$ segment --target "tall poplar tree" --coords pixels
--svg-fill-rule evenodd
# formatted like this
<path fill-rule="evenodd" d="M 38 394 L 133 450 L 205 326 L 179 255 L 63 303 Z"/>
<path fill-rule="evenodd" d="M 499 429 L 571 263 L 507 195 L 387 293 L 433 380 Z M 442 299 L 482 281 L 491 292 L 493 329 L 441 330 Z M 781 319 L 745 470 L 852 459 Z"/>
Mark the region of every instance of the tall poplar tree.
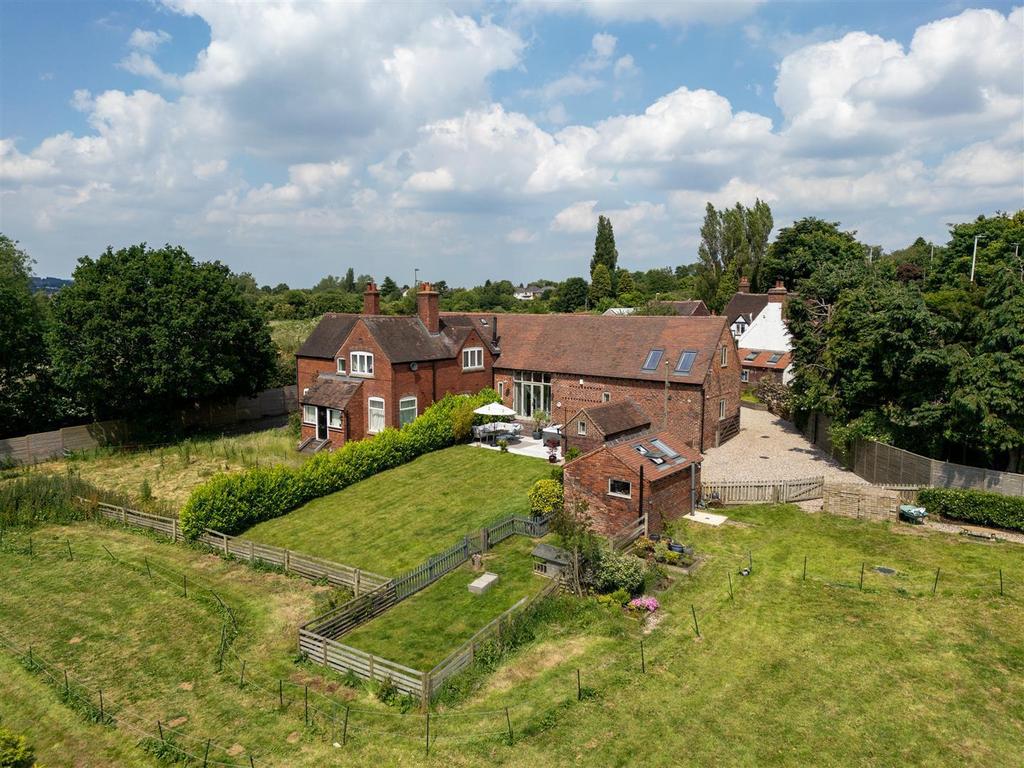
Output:
<path fill-rule="evenodd" d="M 612 224 L 609 218 L 600 215 L 598 221 L 594 252 L 590 265 L 590 272 L 592 276 L 598 264 L 603 264 L 607 269 L 610 275 L 616 274 L 618 254 L 616 247 Z"/>

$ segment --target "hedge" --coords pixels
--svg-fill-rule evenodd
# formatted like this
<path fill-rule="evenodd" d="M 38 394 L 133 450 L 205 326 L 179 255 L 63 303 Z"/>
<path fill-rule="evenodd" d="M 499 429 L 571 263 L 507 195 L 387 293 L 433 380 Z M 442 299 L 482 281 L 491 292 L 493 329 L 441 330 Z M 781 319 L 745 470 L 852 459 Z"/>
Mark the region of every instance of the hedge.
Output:
<path fill-rule="evenodd" d="M 918 502 L 932 514 L 976 524 L 1024 531 L 1024 498 L 1003 495 L 989 492 L 952 488 L 927 488 L 918 492 Z"/>
<path fill-rule="evenodd" d="M 195 538 L 208 528 L 229 534 L 236 534 L 259 522 L 286 514 L 313 499 L 336 492 L 378 473 L 398 466 L 426 453 L 452 445 L 466 437 L 473 422 L 472 410 L 499 399 L 495 390 L 485 389 L 473 396 L 448 395 L 431 406 L 415 420 L 400 429 L 388 428 L 371 439 L 349 442 L 335 452 L 318 454 L 299 469 L 257 467 L 238 473 L 218 475 L 194 490 L 180 514 L 181 529 L 186 537 Z"/>

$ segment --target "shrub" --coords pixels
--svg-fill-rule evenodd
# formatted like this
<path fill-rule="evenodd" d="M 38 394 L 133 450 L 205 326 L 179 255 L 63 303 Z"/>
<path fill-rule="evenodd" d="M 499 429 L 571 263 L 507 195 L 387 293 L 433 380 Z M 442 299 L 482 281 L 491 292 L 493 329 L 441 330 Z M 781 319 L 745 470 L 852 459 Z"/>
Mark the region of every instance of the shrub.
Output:
<path fill-rule="evenodd" d="M 550 516 L 560 509 L 563 503 L 563 486 L 555 479 L 542 479 L 535 482 L 528 494 L 532 513 L 537 516 Z"/>
<path fill-rule="evenodd" d="M 621 589 L 632 595 L 640 591 L 644 584 L 645 568 L 644 561 L 632 555 L 621 555 L 609 550 L 603 550 L 596 566 L 594 576 L 594 587 L 600 592 L 606 593 Z"/>
<path fill-rule="evenodd" d="M 571 446 L 564 454 L 564 461 L 567 463 L 579 457 L 582 453 L 580 449 L 575 446 Z"/>
<path fill-rule="evenodd" d="M 378 473 L 398 466 L 426 453 L 452 445 L 464 437 L 461 430 L 473 421 L 464 422 L 465 414 L 486 403 L 497 401 L 497 393 L 489 388 L 473 396 L 446 395 L 411 423 L 399 429 L 387 428 L 371 439 L 350 442 L 332 453 L 320 453 L 299 469 L 254 467 L 239 473 L 217 475 L 194 490 L 180 514 L 182 531 L 188 538 L 196 538 L 208 527 L 229 534 L 236 534 L 256 523 L 282 515 L 313 499 L 338 491 Z"/>
<path fill-rule="evenodd" d="M 761 378 L 755 390 L 757 398 L 764 403 L 770 412 L 784 419 L 790 419 L 792 407 L 792 398 L 790 388 L 786 385 L 779 382 L 770 377 L 766 376 Z"/>
<path fill-rule="evenodd" d="M 554 480 L 560 484 L 560 485 L 564 483 L 564 468 L 561 466 L 553 466 L 550 471 L 550 478 Z"/>
<path fill-rule="evenodd" d="M 1024 498 L 1014 497 L 988 492 L 965 489 L 947 488 L 929 488 L 920 490 L 917 501 L 932 514 L 976 524 L 1024 531 Z"/>
<path fill-rule="evenodd" d="M 17 735 L 7 729 L 0 727 L 0 765 L 4 768 L 31 768 L 35 765 L 34 752 L 27 742 L 24 736 Z"/>
<path fill-rule="evenodd" d="M 630 599 L 630 594 L 627 590 L 619 588 L 610 593 L 611 600 L 621 606 L 627 603 Z"/>

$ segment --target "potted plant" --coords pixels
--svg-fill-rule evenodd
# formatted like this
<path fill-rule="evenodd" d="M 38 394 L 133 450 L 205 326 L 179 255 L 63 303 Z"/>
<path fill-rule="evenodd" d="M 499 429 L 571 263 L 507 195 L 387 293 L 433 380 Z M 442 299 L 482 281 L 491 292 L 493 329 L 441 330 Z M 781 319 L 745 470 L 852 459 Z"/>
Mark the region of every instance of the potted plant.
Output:
<path fill-rule="evenodd" d="M 543 427 L 547 425 L 548 414 L 543 410 L 539 409 L 533 412 L 534 428 L 532 435 L 533 439 L 538 440 L 542 439 Z"/>

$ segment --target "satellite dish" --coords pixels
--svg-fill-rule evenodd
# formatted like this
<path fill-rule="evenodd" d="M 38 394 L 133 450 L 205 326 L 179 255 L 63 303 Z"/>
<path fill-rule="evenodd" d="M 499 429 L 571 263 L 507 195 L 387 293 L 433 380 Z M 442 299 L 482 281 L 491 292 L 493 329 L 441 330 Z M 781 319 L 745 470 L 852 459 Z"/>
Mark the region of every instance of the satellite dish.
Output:
<path fill-rule="evenodd" d="M 418 370 L 418 363 L 416 362 L 411 362 L 409 368 L 410 366 L 410 370 L 414 372 Z"/>

